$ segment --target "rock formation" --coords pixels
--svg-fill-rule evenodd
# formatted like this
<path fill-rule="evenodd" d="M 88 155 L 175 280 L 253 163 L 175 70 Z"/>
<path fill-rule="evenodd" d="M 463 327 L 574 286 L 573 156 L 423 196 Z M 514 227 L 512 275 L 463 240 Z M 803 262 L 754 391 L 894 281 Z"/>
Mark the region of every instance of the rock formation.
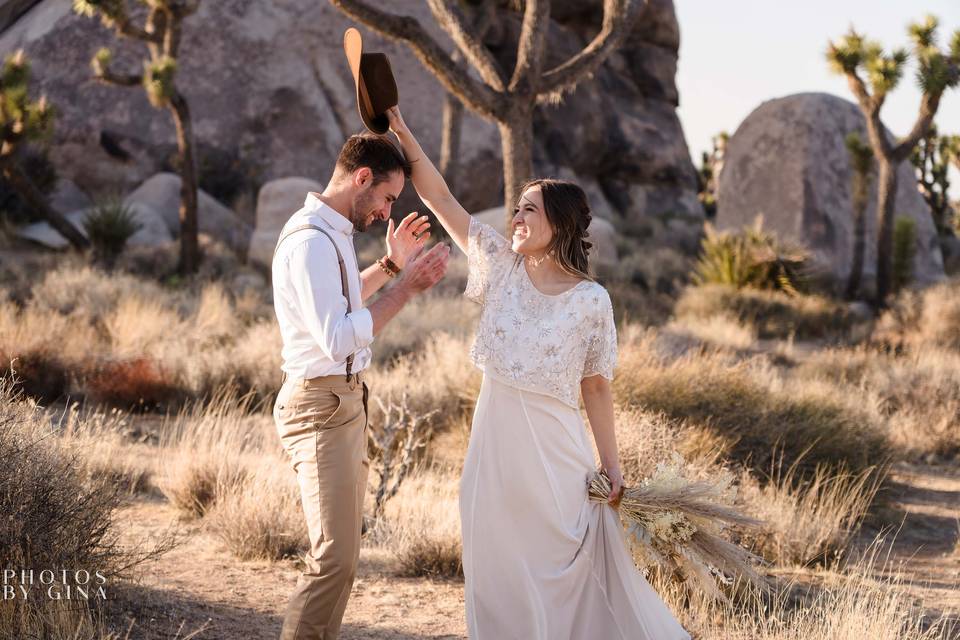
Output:
<path fill-rule="evenodd" d="M 735 229 L 751 223 L 757 215 L 763 215 L 764 227 L 787 239 L 801 242 L 811 250 L 818 264 L 828 270 L 837 283 L 843 283 L 849 273 L 853 243 L 852 169 L 845 141 L 846 135 L 855 130 L 866 139 L 864 119 L 856 105 L 839 97 L 820 92 L 794 95 L 765 102 L 746 118 L 728 142 L 720 181 L 716 222 L 719 228 Z M 908 160 L 900 166 L 896 213 L 915 219 L 918 245 L 914 266 L 914 276 L 917 283 L 934 282 L 944 277 L 943 261 L 930 210 L 915 187 L 914 168 Z M 866 245 L 863 282 L 870 283 L 876 276 L 876 178 L 874 174 L 866 218 Z"/>

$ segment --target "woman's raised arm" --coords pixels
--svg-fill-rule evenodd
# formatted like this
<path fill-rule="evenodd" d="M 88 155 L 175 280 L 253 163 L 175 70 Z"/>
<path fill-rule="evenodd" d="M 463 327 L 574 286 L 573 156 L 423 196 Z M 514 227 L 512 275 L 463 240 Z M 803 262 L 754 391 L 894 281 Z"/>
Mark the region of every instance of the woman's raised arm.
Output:
<path fill-rule="evenodd" d="M 412 182 L 419 196 L 435 215 L 456 244 L 466 253 L 470 215 L 452 195 L 442 176 L 424 152 L 416 139 L 404 123 L 398 107 L 394 106 L 387 111 L 390 127 L 397 137 L 405 156 L 412 166 Z"/>

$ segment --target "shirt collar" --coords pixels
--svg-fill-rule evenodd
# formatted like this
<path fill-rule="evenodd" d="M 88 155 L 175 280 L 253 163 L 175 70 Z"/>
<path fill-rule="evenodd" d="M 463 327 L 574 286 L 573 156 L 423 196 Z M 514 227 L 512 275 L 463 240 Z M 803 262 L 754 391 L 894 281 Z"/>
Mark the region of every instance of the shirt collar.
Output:
<path fill-rule="evenodd" d="M 321 200 L 315 192 L 309 192 L 305 199 L 304 206 L 308 208 L 307 215 L 315 215 L 321 218 L 336 230 L 348 236 L 354 234 L 354 227 L 352 222 Z"/>

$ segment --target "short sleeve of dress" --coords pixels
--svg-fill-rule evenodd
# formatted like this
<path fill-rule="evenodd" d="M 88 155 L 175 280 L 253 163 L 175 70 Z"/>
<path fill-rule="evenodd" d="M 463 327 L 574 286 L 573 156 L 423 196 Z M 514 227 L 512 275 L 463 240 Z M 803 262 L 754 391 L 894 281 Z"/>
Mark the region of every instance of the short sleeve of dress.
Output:
<path fill-rule="evenodd" d="M 482 223 L 471 215 L 468 231 L 467 253 L 468 265 L 468 275 L 464 295 L 468 300 L 483 304 L 492 274 L 513 257 L 509 241 L 488 224 Z"/>
<path fill-rule="evenodd" d="M 609 380 L 613 380 L 613 373 L 617 358 L 617 337 L 616 328 L 612 306 L 609 296 L 604 292 L 590 322 L 591 326 L 584 365 L 583 374 L 584 378 L 599 374 Z"/>

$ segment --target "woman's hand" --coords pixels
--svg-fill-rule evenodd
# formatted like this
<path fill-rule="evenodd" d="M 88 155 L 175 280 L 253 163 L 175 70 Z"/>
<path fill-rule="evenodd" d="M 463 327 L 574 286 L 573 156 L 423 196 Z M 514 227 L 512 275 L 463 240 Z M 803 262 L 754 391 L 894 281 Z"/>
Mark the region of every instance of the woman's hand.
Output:
<path fill-rule="evenodd" d="M 624 490 L 622 473 L 618 465 L 612 465 L 608 467 L 604 466 L 603 469 L 610 481 L 611 485 L 611 490 L 608 496 L 608 503 L 615 508 L 618 508 L 623 495 Z"/>
<path fill-rule="evenodd" d="M 392 217 L 388 221 L 388 226 L 386 238 L 387 255 L 401 270 L 405 267 L 410 256 L 423 246 L 430 236 L 430 225 L 428 216 L 418 216 L 418 212 L 410 212 L 395 228 Z"/>
<path fill-rule="evenodd" d="M 394 106 L 389 108 L 386 112 L 389 124 L 389 128 L 397 135 L 408 134 L 409 130 L 406 125 L 403 119 L 398 106 Z"/>

